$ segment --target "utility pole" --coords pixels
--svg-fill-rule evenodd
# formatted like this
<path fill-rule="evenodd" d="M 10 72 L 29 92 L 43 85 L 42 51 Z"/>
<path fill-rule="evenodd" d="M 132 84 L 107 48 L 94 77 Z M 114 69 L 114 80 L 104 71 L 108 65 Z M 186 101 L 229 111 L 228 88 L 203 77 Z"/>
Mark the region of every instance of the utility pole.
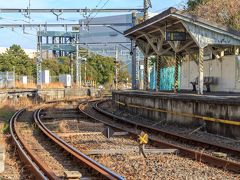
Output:
<path fill-rule="evenodd" d="M 117 90 L 118 86 L 117 88 L 118 84 L 118 49 L 116 45 L 115 50 L 116 50 L 115 55 L 115 79 L 114 77 L 115 90 Z"/>
<path fill-rule="evenodd" d="M 42 77 L 41 79 L 42 73 L 41 75 L 42 69 L 42 65 L 41 67 L 42 59 L 42 38 L 41 36 L 37 36 L 37 45 L 38 55 L 36 64 L 37 74 L 37 88 L 41 88 L 42 82 Z M 40 32 L 40 27 L 39 30 Z"/>
<path fill-rule="evenodd" d="M 79 58 L 79 85 L 81 88 L 82 84 L 82 77 L 81 70 L 82 60 L 83 59 Z"/>
<path fill-rule="evenodd" d="M 79 46 L 77 43 L 76 48 L 76 83 L 77 87 L 82 86 L 80 85 L 79 72 Z"/>
<path fill-rule="evenodd" d="M 73 68 L 73 52 L 71 52 L 70 57 L 70 71 L 71 79 L 72 85 L 74 81 Z M 74 39 L 70 38 L 70 43 L 73 44 L 73 40 Z"/>
<path fill-rule="evenodd" d="M 132 63 L 132 88 L 133 90 L 137 89 L 136 76 L 136 48 L 135 44 L 136 46 L 135 40 L 131 40 L 131 47 Z M 134 27 L 136 24 L 136 12 L 132 12 L 132 23 Z"/>
<path fill-rule="evenodd" d="M 86 67 L 87 59 L 85 57 L 84 61 L 85 59 L 84 64 L 84 75 L 85 87 L 87 83 L 87 71 Z"/>
<path fill-rule="evenodd" d="M 144 0 L 144 14 L 143 19 L 144 21 L 148 19 L 148 10 L 149 4 L 149 0 Z"/>
<path fill-rule="evenodd" d="M 80 39 L 79 41 L 80 37 L 80 33 L 79 36 L 77 35 L 75 40 L 76 46 L 76 83 L 78 87 L 81 87 L 82 86 L 81 75 L 81 57 L 79 57 L 79 50 L 80 46 L 79 48 Z"/>

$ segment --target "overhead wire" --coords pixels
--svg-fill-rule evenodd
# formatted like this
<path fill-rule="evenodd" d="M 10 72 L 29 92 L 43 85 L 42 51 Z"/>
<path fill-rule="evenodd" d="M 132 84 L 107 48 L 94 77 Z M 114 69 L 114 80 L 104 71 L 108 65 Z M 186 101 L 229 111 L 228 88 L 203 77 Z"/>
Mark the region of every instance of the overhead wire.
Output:
<path fill-rule="evenodd" d="M 76 19 L 60 18 L 59 19 L 59 20 L 66 21 L 76 22 L 77 20 L 79 23 L 79 18 L 78 20 Z M 87 16 L 83 14 L 83 17 L 87 19 L 89 19 L 94 12 L 90 12 Z M 94 10 L 96 10 L 102 2 L 104 0 L 100 0 L 93 9 Z"/>
<path fill-rule="evenodd" d="M 24 34 L 17 31 L 12 28 L 7 28 L 6 26 L 6 29 L 8 29 L 16 34 L 20 35 L 24 38 L 32 41 L 32 39 L 25 36 Z M 31 34 L 29 33 L 28 35 L 36 36 L 37 35 Z"/>
<path fill-rule="evenodd" d="M 180 8 L 185 6 L 187 1 L 188 0 L 184 0 L 180 1 L 180 2 L 173 5 L 171 6 L 174 7 Z M 170 7 L 166 7 L 166 8 L 159 9 L 154 11 L 154 13 L 161 12 L 166 10 Z"/>
<path fill-rule="evenodd" d="M 31 40 L 33 40 L 25 36 L 25 34 L 30 35 L 36 37 L 37 37 L 37 34 L 34 34 L 26 32 L 25 31 L 24 27 L 23 29 L 23 33 L 21 33 L 17 31 L 13 28 L 7 28 L 5 29 L 9 29 L 15 33 L 20 35 L 26 39 Z M 2 19 L 14 21 L 21 21 L 27 23 L 31 23 L 30 20 L 31 20 L 30 13 L 31 12 L 27 12 L 27 15 L 29 16 L 24 15 L 24 17 L 29 19 L 29 22 L 25 20 L 20 19 L 16 19 L 2 18 Z M 93 17 L 90 16 L 95 12 L 91 12 L 88 16 L 88 17 L 92 17 L 88 20 L 87 25 L 98 15 L 99 11 L 97 13 L 96 11 Z M 100 0 L 95 7 L 96 10 L 101 4 L 102 4 L 103 0 Z M 107 4 L 110 0 L 106 0 L 106 2 L 102 5 L 100 9 L 103 9 Z M 29 0 L 29 2 L 28 7 L 30 11 L 31 4 L 31 0 Z M 64 18 L 61 20 L 76 21 L 74 20 L 64 19 Z M 34 27 L 34 29 L 39 30 L 37 27 Z M 34 21 L 33 19 L 32 21 Z"/>
<path fill-rule="evenodd" d="M 102 2 L 104 0 L 100 0 L 97 4 L 94 9 L 97 9 Z M 92 12 L 90 12 L 88 16 L 88 18 L 94 13 Z"/>
<path fill-rule="evenodd" d="M 96 17 L 99 12 L 100 11 L 96 12 L 94 16 L 89 20 L 87 22 L 87 27 L 91 21 Z M 103 9 L 107 4 L 110 0 L 107 0 L 100 9 Z"/>

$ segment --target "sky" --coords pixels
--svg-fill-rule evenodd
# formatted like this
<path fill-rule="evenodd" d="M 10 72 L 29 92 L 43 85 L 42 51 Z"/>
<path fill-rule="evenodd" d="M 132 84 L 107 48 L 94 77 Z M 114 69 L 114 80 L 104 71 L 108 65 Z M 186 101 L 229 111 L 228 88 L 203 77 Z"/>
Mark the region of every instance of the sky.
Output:
<path fill-rule="evenodd" d="M 104 8 L 143 8 L 143 0 L 30 0 L 31 8 L 89 8 L 102 8 L 104 5 Z M 22 29 L 16 29 L 2 28 L 0 31 L 0 47 L 8 47 L 14 44 L 18 44 L 27 49 L 36 49 L 36 29 L 28 29 L 24 30 L 29 34 L 25 34 Z M 26 23 L 56 23 L 56 16 L 52 14 L 30 14 L 31 19 L 26 18 L 23 14 L 4 14 L 0 12 L 0 24 L 13 23 L 17 23 L 21 24 Z M 181 8 L 186 1 L 187 0 L 151 0 L 152 8 L 148 11 L 158 13 L 170 7 L 174 7 Z M 29 5 L 29 0 L 0 0 L 0 8 L 27 8 Z M 65 19 L 57 22 L 61 23 L 77 23 L 79 19 L 83 18 L 82 14 L 64 14 L 60 17 Z M 91 14 L 90 18 L 91 17 L 98 17 L 112 15 L 114 14 L 103 14 L 99 13 L 97 14 Z"/>

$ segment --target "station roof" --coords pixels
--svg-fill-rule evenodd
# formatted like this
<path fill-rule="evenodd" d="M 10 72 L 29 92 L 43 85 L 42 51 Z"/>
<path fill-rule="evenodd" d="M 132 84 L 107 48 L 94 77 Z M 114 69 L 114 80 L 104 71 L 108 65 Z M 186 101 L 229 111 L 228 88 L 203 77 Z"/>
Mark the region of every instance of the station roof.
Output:
<path fill-rule="evenodd" d="M 205 19 L 185 13 L 174 8 L 169 8 L 169 9 L 139 24 L 129 29 L 124 32 L 125 36 L 137 41 L 135 42 L 145 55 L 157 54 L 160 55 L 167 54 L 165 55 L 171 54 L 175 52 L 190 51 L 195 51 L 199 49 L 199 47 L 206 47 L 210 48 L 217 47 L 236 46 L 240 46 L 240 32 L 219 24 L 207 21 Z M 186 36 L 186 39 L 181 41 L 166 41 L 166 32 L 184 32 Z"/>

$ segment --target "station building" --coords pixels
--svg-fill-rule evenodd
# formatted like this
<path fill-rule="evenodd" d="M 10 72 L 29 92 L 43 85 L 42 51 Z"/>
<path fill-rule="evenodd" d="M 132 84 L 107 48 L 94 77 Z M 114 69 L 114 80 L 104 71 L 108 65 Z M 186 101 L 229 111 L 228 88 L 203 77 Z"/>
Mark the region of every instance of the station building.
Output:
<path fill-rule="evenodd" d="M 194 128 L 204 127 L 207 132 L 239 139 L 240 135 L 239 129 L 240 125 L 239 115 L 240 109 L 240 83 L 239 79 L 240 75 L 240 58 L 239 54 L 240 42 L 240 32 L 229 28 L 180 11 L 174 8 L 169 9 L 125 31 L 125 35 L 134 40 L 144 56 L 143 71 L 144 83 L 143 90 L 136 89 L 125 91 L 117 91 L 113 92 L 113 98 L 119 109 L 156 121 L 156 124 L 161 122 Z M 149 66 L 152 57 L 156 58 L 154 75 L 150 79 Z M 169 91 L 163 91 L 162 85 L 164 85 L 171 80 Z M 167 60 L 173 62 L 171 67 L 164 66 L 162 63 Z M 150 89 L 151 84 L 149 80 L 155 80 L 154 88 Z"/>
<path fill-rule="evenodd" d="M 148 74 L 148 60 L 150 56 L 156 56 L 157 58 L 157 90 L 159 89 L 160 81 L 159 75 L 160 73 L 162 58 L 167 57 L 173 57 L 175 60 L 174 89 L 177 90 L 182 87 L 184 89 L 189 89 L 189 83 L 194 81 L 197 77 L 199 80 L 199 93 L 203 93 L 204 80 L 208 79 L 204 77 L 215 77 L 217 82 L 211 82 L 215 89 L 219 91 L 224 90 L 230 90 L 237 91 L 237 85 L 235 82 L 237 81 L 239 53 L 240 37 L 239 39 L 240 33 L 234 30 L 215 23 L 209 22 L 203 19 L 178 11 L 174 8 L 171 8 L 152 18 L 124 32 L 126 36 L 135 40 L 137 45 L 144 55 L 144 78 L 145 89 L 149 89 Z M 235 74 L 234 79 L 230 74 L 228 77 L 224 76 L 231 69 L 231 74 Z M 180 74 L 181 78 L 179 76 L 179 66 L 183 67 Z M 183 56 L 187 61 L 182 62 Z M 229 68 L 220 68 L 227 66 Z"/>

